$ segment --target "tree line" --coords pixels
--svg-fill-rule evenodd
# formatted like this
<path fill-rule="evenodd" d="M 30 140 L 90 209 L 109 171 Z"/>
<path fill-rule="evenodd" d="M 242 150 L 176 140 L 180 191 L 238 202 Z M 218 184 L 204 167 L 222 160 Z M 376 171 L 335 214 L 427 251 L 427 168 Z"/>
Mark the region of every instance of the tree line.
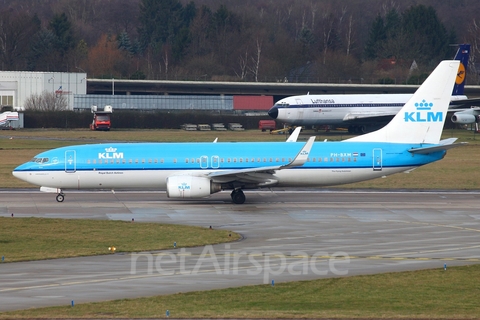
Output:
<path fill-rule="evenodd" d="M 452 43 L 472 43 L 468 83 L 478 84 L 475 59 L 480 52 L 480 25 L 475 14 L 480 8 L 478 1 L 468 0 L 457 2 L 426 0 L 409 1 L 373 0 L 320 0 L 316 1 L 298 0 L 247 0 L 243 1 L 227 0 L 103 0 L 99 1 L 67 0 L 24 0 L 0 2 L 0 65 L 2 70 L 69 72 L 86 72 L 89 78 L 165 79 L 178 80 L 332 82 L 344 81 L 378 83 L 398 83 L 419 81 L 443 59 L 452 58 L 456 49 Z"/>

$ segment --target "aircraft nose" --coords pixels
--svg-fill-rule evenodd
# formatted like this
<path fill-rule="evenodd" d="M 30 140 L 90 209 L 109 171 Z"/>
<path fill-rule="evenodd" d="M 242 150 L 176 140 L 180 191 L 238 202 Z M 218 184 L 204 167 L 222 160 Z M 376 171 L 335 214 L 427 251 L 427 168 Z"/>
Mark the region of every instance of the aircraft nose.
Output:
<path fill-rule="evenodd" d="M 12 175 L 18 179 L 26 181 L 26 178 L 27 176 L 25 172 L 19 171 L 16 169 L 15 168 L 12 172 Z"/>
<path fill-rule="evenodd" d="M 268 115 L 272 118 L 275 119 L 277 119 L 278 115 L 278 107 L 274 106 L 268 111 Z"/>

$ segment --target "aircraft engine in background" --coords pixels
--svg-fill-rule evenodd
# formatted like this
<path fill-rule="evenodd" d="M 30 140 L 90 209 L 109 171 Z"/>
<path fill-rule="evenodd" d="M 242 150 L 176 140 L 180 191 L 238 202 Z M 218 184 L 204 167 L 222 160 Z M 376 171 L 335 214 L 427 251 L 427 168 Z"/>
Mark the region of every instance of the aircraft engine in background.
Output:
<path fill-rule="evenodd" d="M 478 122 L 478 118 L 474 115 L 473 114 L 469 114 L 457 112 L 451 118 L 453 123 L 464 124 L 469 124 L 473 123 Z"/>

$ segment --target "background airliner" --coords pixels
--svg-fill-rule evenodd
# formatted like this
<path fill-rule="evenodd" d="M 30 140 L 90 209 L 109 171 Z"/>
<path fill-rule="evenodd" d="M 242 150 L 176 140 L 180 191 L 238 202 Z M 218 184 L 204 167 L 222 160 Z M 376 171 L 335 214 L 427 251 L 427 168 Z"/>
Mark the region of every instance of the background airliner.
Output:
<path fill-rule="evenodd" d="M 165 189 L 169 198 L 201 198 L 222 190 L 232 190 L 231 197 L 234 203 L 244 203 L 245 196 L 242 190 L 276 186 L 283 187 L 314 187 L 343 184 L 371 179 L 405 171 L 442 159 L 448 149 L 460 144 L 454 144 L 455 138 L 440 141 L 453 87 L 459 66 L 459 61 L 443 61 L 434 71 L 388 125 L 377 131 L 339 142 L 314 142 L 315 137 L 310 137 L 306 143 L 293 141 L 281 142 L 227 143 L 223 142 L 207 143 L 116 143 L 72 146 L 55 149 L 38 154 L 31 161 L 14 168 L 13 176 L 41 187 L 41 191 L 58 192 L 57 201 L 64 201 L 63 189 L 89 189 L 148 188 Z"/>
<path fill-rule="evenodd" d="M 363 94 L 341 95 L 309 95 L 304 95 L 288 97 L 278 101 L 268 112 L 271 117 L 282 122 L 295 126 L 320 126 L 347 127 L 350 133 L 365 133 L 381 127 L 390 121 L 394 116 L 412 96 L 412 94 Z M 451 99 L 457 106 L 463 105 L 468 98 L 464 94 L 465 79 L 470 49 L 470 44 L 460 44 L 454 59 L 461 61 Z"/>

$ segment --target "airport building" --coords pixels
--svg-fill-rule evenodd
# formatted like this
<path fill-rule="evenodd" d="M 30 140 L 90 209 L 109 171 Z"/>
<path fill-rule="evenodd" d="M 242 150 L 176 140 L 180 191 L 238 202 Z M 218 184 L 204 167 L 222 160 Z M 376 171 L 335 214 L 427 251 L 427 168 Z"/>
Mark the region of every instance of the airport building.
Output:
<path fill-rule="evenodd" d="M 16 110 L 22 110 L 25 102 L 32 94 L 41 94 L 45 91 L 65 96 L 70 110 L 74 110 L 74 95 L 86 95 L 87 83 L 86 73 L 41 72 L 11 71 L 0 71 L 0 104 L 3 106 L 11 106 Z"/>

